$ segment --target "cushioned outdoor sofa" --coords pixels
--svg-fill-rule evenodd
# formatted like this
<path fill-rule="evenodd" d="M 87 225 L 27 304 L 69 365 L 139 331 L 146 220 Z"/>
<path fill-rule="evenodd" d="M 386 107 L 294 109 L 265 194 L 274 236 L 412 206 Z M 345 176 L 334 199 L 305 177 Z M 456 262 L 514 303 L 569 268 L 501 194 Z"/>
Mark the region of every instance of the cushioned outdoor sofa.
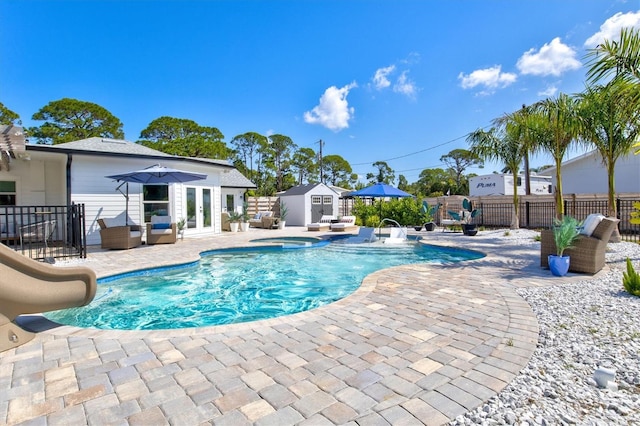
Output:
<path fill-rule="evenodd" d="M 570 262 L 569 271 L 573 272 L 594 274 L 601 270 L 605 264 L 605 255 L 607 244 L 619 221 L 618 219 L 614 218 L 605 217 L 601 215 L 589 215 L 583 224 L 583 228 L 580 235 L 575 243 L 573 248 L 566 249 L 563 254 L 570 256 Z M 548 256 L 551 254 L 557 254 L 554 238 L 553 230 L 550 229 L 541 231 L 541 254 L 540 263 L 542 267 L 548 268 Z"/>
<path fill-rule="evenodd" d="M 275 218 L 272 211 L 259 211 L 254 217 L 249 220 L 249 226 L 252 227 L 259 228 L 270 229 L 274 226 Z"/>

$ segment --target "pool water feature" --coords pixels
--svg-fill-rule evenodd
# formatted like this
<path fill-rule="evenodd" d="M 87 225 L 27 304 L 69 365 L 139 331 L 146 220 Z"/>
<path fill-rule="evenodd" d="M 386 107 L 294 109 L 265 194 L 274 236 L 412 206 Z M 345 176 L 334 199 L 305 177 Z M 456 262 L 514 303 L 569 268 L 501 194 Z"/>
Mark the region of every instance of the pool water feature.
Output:
<path fill-rule="evenodd" d="M 151 269 L 100 279 L 96 298 L 88 306 L 46 313 L 46 317 L 61 324 L 92 328 L 127 330 L 152 330 L 197 327 L 244 322 L 277 317 L 313 309 L 344 298 L 356 290 L 366 276 L 378 270 L 398 265 L 414 263 L 449 263 L 483 257 L 482 253 L 415 243 L 399 246 L 378 246 L 331 244 L 325 244 L 293 248 L 278 246 L 218 250 L 203 253 L 200 261 L 184 265 Z"/>

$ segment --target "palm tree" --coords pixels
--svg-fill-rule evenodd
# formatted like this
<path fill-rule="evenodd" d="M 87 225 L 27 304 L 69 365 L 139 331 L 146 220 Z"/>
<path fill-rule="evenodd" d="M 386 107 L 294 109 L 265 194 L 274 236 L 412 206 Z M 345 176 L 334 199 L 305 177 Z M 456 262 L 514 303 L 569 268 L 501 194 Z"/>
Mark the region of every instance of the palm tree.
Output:
<path fill-rule="evenodd" d="M 471 146 L 471 152 L 481 158 L 491 161 L 499 161 L 503 163 L 506 169 L 512 173 L 514 179 L 517 179 L 518 173 L 525 154 L 525 150 L 518 137 L 516 126 L 513 126 L 508 123 L 504 123 L 487 131 L 479 129 L 471 133 L 466 137 Z M 513 190 L 513 213 L 511 225 L 511 229 L 519 229 L 519 203 L 518 199 L 517 186 L 514 181 Z M 499 125 L 499 120 L 495 120 L 494 124 Z"/>
<path fill-rule="evenodd" d="M 526 195 L 530 195 L 530 178 L 529 155 L 537 150 L 537 143 L 539 136 L 538 125 L 539 117 L 533 108 L 523 105 L 522 108 L 512 113 L 506 113 L 502 116 L 494 120 L 494 124 L 499 127 L 502 126 L 509 126 L 511 134 L 523 144 L 524 163 L 525 185 Z"/>
<path fill-rule="evenodd" d="M 553 157 L 555 165 L 556 179 L 555 197 L 556 209 L 556 216 L 560 221 L 564 215 L 564 207 L 562 187 L 561 164 L 570 147 L 578 142 L 579 128 L 580 121 L 577 112 L 577 99 L 561 93 L 557 98 L 550 98 L 539 102 L 533 105 L 534 110 L 540 119 L 538 131 L 539 131 L 537 144 L 539 150 L 545 151 Z"/>
<path fill-rule="evenodd" d="M 595 48 L 589 50 L 585 56 L 586 64 L 589 69 L 587 72 L 587 79 L 588 83 L 596 83 L 604 79 L 620 79 L 637 83 L 640 82 L 640 30 L 635 28 L 622 28 L 620 34 L 619 40 L 605 40 Z"/>
<path fill-rule="evenodd" d="M 635 107 L 634 100 L 640 91 L 640 85 L 615 79 L 606 86 L 597 86 L 589 87 L 582 93 L 578 95 L 581 124 L 580 135 L 585 142 L 594 146 L 599 153 L 607 172 L 608 182 L 608 216 L 617 217 L 617 207 L 615 201 L 615 166 L 618 159 L 632 152 L 635 143 L 640 132 L 640 112 Z M 617 227 L 611 240 L 616 241 L 621 240 Z"/>

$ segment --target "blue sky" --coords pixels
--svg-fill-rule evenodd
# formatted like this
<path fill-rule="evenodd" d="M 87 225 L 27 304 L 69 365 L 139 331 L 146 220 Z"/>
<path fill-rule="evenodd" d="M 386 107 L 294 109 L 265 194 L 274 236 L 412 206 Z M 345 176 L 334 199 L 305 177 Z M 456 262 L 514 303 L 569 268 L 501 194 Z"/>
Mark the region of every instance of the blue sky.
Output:
<path fill-rule="evenodd" d="M 135 141 L 151 121 L 163 115 L 194 120 L 201 125 L 218 127 L 227 143 L 236 135 L 250 131 L 290 136 L 298 146 L 318 149 L 318 140 L 324 140 L 324 155 L 337 154 L 349 161 L 362 180 L 374 161 L 386 161 L 390 167 L 413 183 L 423 168 L 443 167 L 438 158 L 455 148 L 468 148 L 465 135 L 505 113 L 561 92 L 574 93 L 584 90 L 585 70 L 582 64 L 586 49 L 618 33 L 621 26 L 640 26 L 640 1 L 548 0 L 472 1 L 441 0 L 359 1 L 268 1 L 66 1 L 4 0 L 0 1 L 0 39 L 0 102 L 20 115 L 24 126 L 40 125 L 29 118 L 48 102 L 68 97 L 101 104 L 124 123 L 126 139 Z M 482 170 L 469 170 L 483 175 L 499 169 L 501 165 L 489 164 Z M 532 167 L 551 163 L 546 157 L 532 158 Z"/>

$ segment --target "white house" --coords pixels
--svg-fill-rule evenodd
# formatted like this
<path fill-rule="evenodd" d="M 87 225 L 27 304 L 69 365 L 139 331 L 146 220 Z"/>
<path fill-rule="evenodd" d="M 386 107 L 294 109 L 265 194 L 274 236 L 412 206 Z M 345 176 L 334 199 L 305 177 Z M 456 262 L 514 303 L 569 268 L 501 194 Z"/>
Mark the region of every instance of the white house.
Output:
<path fill-rule="evenodd" d="M 601 157 L 596 149 L 562 163 L 561 173 L 562 183 L 562 190 L 564 194 L 594 194 L 599 193 L 604 194 L 608 193 L 608 180 L 606 170 Z M 615 187 L 616 193 L 640 193 L 640 155 L 629 154 L 617 160 L 615 167 Z M 552 176 L 555 187 L 555 166 L 542 171 L 545 175 Z"/>
<path fill-rule="evenodd" d="M 234 204 L 239 196 L 239 192 L 254 186 L 227 161 L 174 156 L 157 151 L 129 141 L 95 137 L 57 145 L 38 145 L 26 144 L 25 151 L 11 159 L 10 167 L 0 167 L 0 188 L 5 188 L 0 197 L 0 205 L 10 203 L 17 206 L 46 206 L 78 204 L 85 204 L 87 244 L 100 244 L 98 218 L 124 217 L 126 205 L 125 196 L 128 187 L 128 215 L 133 223 L 140 224 L 148 223 L 152 213 L 162 212 L 170 215 L 175 222 L 181 218 L 187 218 L 186 235 L 221 233 L 221 209 L 233 195 Z M 105 177 L 142 169 L 154 164 L 207 175 L 207 179 L 192 182 L 161 185 L 126 184 L 117 189 L 122 183 Z"/>
<path fill-rule="evenodd" d="M 322 183 L 294 186 L 280 195 L 280 202 L 286 206 L 288 211 L 286 219 L 286 224 L 294 226 L 304 226 L 309 223 L 317 222 L 324 215 L 338 216 L 339 200 L 339 195 L 333 189 Z"/>
<path fill-rule="evenodd" d="M 221 175 L 221 210 L 228 212 L 235 211 L 241 214 L 243 204 L 245 200 L 245 192 L 249 189 L 253 189 L 257 187 L 239 171 L 235 168 L 226 172 Z"/>
<path fill-rule="evenodd" d="M 526 195 L 524 176 L 519 175 L 516 179 L 510 174 L 489 174 L 487 175 L 477 176 L 469 178 L 469 186 L 470 196 L 508 195 L 513 195 L 514 181 L 519 195 Z M 531 175 L 530 180 L 531 188 L 530 193 L 533 195 L 542 195 L 552 193 L 552 184 L 550 176 Z"/>

